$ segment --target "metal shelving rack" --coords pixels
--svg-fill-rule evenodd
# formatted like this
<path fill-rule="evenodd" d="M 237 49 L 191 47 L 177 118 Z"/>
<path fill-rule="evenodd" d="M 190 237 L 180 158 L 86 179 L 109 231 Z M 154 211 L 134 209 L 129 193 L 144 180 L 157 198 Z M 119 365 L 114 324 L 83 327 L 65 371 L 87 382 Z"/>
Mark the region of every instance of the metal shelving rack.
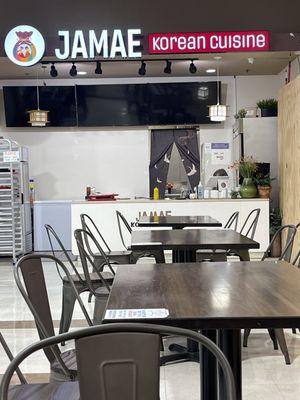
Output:
<path fill-rule="evenodd" d="M 32 233 L 29 197 L 29 184 L 28 161 L 26 154 L 26 148 L 20 146 L 15 142 L 0 137 L 0 256 L 12 256 L 14 263 L 18 257 L 32 250 Z"/>

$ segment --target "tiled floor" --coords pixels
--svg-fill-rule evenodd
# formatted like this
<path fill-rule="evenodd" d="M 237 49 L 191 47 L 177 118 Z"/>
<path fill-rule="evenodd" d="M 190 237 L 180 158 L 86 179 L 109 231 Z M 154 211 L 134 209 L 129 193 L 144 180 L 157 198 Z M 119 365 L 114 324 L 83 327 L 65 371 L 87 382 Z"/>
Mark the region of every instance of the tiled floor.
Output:
<path fill-rule="evenodd" d="M 285 332 L 292 361 L 292 365 L 286 367 L 281 351 L 274 351 L 269 337 L 265 330 L 251 332 L 248 348 L 243 350 L 243 400 L 295 400 L 300 398 L 300 333 L 294 336 L 289 329 Z M 6 261 L 0 261 L 0 330 L 5 338 L 14 354 L 38 339 L 31 315 L 19 293 L 14 283 L 11 265 Z M 178 363 L 161 368 L 161 400 L 185 399 L 194 400 L 199 399 L 199 365 L 195 363 Z M 56 327 L 60 318 L 61 285 L 53 263 L 45 263 L 45 271 L 50 290 L 49 295 Z M 49 371 L 48 363 L 43 353 L 37 353 L 22 364 L 22 371 L 26 373 L 31 381 L 45 380 Z M 81 311 L 76 305 L 73 327 L 85 325 Z M 6 355 L 0 345 L 0 375 L 4 372 L 8 363 Z M 86 306 L 91 313 L 93 304 L 87 304 L 87 296 L 83 295 Z"/>

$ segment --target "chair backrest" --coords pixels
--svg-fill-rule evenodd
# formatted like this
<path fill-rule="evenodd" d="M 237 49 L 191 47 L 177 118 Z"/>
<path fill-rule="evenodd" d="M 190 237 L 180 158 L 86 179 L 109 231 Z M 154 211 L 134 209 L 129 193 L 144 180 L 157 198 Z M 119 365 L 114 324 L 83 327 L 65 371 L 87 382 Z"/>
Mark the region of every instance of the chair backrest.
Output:
<path fill-rule="evenodd" d="M 253 239 L 254 238 L 258 222 L 261 210 L 262 209 L 253 209 L 248 215 L 239 233 L 251 239 Z"/>
<path fill-rule="evenodd" d="M 89 400 L 97 398 L 99 400 L 126 400 L 139 399 L 148 400 L 159 399 L 159 367 L 160 335 L 162 334 L 187 337 L 208 349 L 214 356 L 223 372 L 224 380 L 224 395 L 227 400 L 236 400 L 236 395 L 234 378 L 228 360 L 215 343 L 199 333 L 184 329 L 157 325 L 150 325 L 135 323 L 114 323 L 74 331 L 43 340 L 30 346 L 24 350 L 11 362 L 4 375 L 0 389 L 0 399 L 8 400 L 8 391 L 11 378 L 15 370 L 22 361 L 34 352 L 48 346 L 54 346 L 61 342 L 75 339 L 80 393 L 80 400 Z"/>
<path fill-rule="evenodd" d="M 57 263 L 67 277 L 77 297 L 82 309 L 85 308 L 78 293 L 68 270 L 65 266 L 62 261 L 51 255 L 35 254 L 30 254 L 22 257 L 13 267 L 15 281 L 20 292 L 28 306 L 34 318 L 39 336 L 42 339 L 53 336 L 55 336 L 53 321 L 45 279 L 43 268 L 42 259 L 43 259 Z M 61 357 L 61 353 L 57 345 L 50 348 L 45 348 L 44 352 L 50 363 L 56 360 L 60 363 L 62 369 L 67 377 L 72 377 L 72 373 L 67 368 Z"/>
<path fill-rule="evenodd" d="M 0 331 L 0 343 L 2 346 L 10 361 L 11 363 L 14 359 L 14 358 L 3 336 Z M 27 382 L 24 376 L 18 367 L 17 367 L 15 371 L 19 379 L 22 384 L 26 384 Z"/>
<path fill-rule="evenodd" d="M 124 236 L 122 226 L 127 230 L 130 235 L 132 234 L 132 230 L 129 223 L 121 212 L 117 210 L 116 212 L 118 227 L 121 240 L 124 247 L 127 251 L 127 247 Z"/>
<path fill-rule="evenodd" d="M 233 226 L 233 228 L 236 232 L 237 228 L 239 216 L 239 213 L 240 212 L 236 211 L 230 217 L 224 226 L 224 229 L 231 229 Z"/>
<path fill-rule="evenodd" d="M 269 252 L 271 249 L 273 244 L 277 238 L 278 237 L 282 238 L 281 237 L 282 233 L 286 232 L 286 241 L 284 246 L 281 251 L 281 256 L 280 254 L 279 260 L 283 260 L 289 262 L 290 262 L 292 253 L 294 240 L 297 230 L 295 226 L 293 225 L 285 225 L 276 231 L 276 232 L 272 238 L 272 239 L 269 245 L 262 258 L 262 261 L 266 259 L 268 256 Z"/>
<path fill-rule="evenodd" d="M 92 233 L 83 229 L 77 229 L 74 231 L 74 235 L 77 245 L 82 266 L 86 280 L 87 285 L 91 293 L 96 295 L 95 290 L 90 274 L 90 267 L 92 267 L 93 271 L 97 274 L 103 285 L 110 293 L 110 286 L 100 271 L 96 266 L 93 259 L 90 254 L 86 246 L 87 241 L 94 245 L 102 256 L 105 261 L 104 261 L 103 265 L 106 265 L 114 276 L 115 273 L 113 269 L 108 258 L 100 245 Z"/>
<path fill-rule="evenodd" d="M 52 226 L 48 224 L 45 224 L 45 227 L 48 238 L 52 252 L 53 256 L 56 256 L 54 248 L 53 240 L 57 243 L 59 247 L 67 259 L 68 262 L 70 266 L 71 272 L 71 274 L 75 274 L 80 282 L 83 283 L 83 281 L 77 269 L 70 256 L 68 252 L 65 248 L 62 242 Z M 62 280 L 63 280 L 63 276 L 61 275 L 61 271 L 58 264 L 56 262 L 56 267 L 59 275 Z"/>
<path fill-rule="evenodd" d="M 292 263 L 292 264 L 298 266 L 296 267 L 300 268 L 300 249 L 296 256 Z M 295 226 L 297 230 L 297 232 L 300 226 L 300 223 L 296 224 Z"/>
<path fill-rule="evenodd" d="M 99 238 L 101 243 L 101 247 L 103 246 L 105 250 L 106 251 L 110 252 L 111 250 L 97 226 L 93 220 L 89 215 L 85 214 L 81 214 L 80 217 L 82 228 L 83 230 L 88 232 L 94 235 L 95 232 L 97 235 L 97 241 L 99 244 Z M 86 248 L 91 256 L 95 255 L 94 254 L 87 236 L 85 234 L 84 239 L 86 247 Z"/>

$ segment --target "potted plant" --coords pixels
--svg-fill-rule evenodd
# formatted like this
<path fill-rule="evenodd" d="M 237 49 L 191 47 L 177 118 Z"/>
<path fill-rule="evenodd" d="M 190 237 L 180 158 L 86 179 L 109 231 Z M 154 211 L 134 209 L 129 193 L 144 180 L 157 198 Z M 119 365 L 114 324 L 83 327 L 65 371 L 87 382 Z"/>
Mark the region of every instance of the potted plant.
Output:
<path fill-rule="evenodd" d="M 282 226 L 282 213 L 280 209 L 278 208 L 274 208 L 270 210 L 270 237 L 271 241 L 272 239 L 275 234 Z M 271 257 L 275 257 L 276 258 L 280 257 L 281 253 L 281 238 L 279 234 L 273 243 L 270 252 Z"/>
<path fill-rule="evenodd" d="M 260 198 L 270 198 L 272 188 L 271 183 L 275 178 L 270 178 L 270 174 L 262 175 L 264 174 L 260 174 L 253 178 L 256 184 L 258 189 L 258 194 Z"/>
<path fill-rule="evenodd" d="M 278 115 L 278 101 L 275 99 L 265 99 L 267 100 L 262 100 L 257 103 L 258 108 L 260 108 L 262 117 L 274 117 Z"/>
<path fill-rule="evenodd" d="M 246 117 L 247 113 L 246 109 L 240 109 L 237 114 L 234 115 L 235 119 L 241 119 Z"/>
<path fill-rule="evenodd" d="M 231 168 L 235 169 L 239 171 L 239 175 L 243 178 L 243 181 L 240 190 L 240 194 L 242 198 L 252 198 L 256 197 L 257 193 L 257 188 L 253 180 L 255 173 L 257 169 L 257 164 L 253 157 L 245 157 L 235 162 Z"/>

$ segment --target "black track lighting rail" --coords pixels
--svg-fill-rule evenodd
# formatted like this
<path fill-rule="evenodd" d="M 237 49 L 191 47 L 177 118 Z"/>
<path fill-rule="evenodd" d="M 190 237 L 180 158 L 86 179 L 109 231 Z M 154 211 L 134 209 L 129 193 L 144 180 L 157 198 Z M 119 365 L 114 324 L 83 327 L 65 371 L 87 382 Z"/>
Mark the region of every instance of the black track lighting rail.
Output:
<path fill-rule="evenodd" d="M 39 63 L 43 65 L 56 64 L 67 64 L 90 63 L 94 63 L 98 61 L 102 63 L 110 63 L 114 62 L 118 63 L 123 62 L 134 62 L 141 63 L 142 61 L 147 62 L 164 62 L 168 60 L 172 62 L 181 61 L 191 61 L 191 62 L 199 60 L 199 58 L 173 58 L 169 57 L 171 58 L 157 58 L 153 59 L 145 58 L 138 59 L 134 58 L 120 59 L 121 60 L 111 59 L 82 59 L 73 60 L 75 59 L 57 60 L 52 61 L 48 60 L 43 60 Z"/>

